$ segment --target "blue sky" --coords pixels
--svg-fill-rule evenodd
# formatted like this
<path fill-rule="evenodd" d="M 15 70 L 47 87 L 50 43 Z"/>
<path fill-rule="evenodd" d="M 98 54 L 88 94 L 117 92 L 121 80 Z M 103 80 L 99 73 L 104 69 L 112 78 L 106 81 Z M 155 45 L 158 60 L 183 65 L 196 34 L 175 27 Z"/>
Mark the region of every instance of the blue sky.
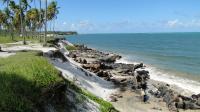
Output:
<path fill-rule="evenodd" d="M 56 30 L 63 30 L 61 31 L 74 30 L 80 33 L 124 33 L 147 32 L 196 32 L 200 31 L 200 0 L 57 0 L 58 4 L 60 8 L 60 12 L 56 21 Z"/>

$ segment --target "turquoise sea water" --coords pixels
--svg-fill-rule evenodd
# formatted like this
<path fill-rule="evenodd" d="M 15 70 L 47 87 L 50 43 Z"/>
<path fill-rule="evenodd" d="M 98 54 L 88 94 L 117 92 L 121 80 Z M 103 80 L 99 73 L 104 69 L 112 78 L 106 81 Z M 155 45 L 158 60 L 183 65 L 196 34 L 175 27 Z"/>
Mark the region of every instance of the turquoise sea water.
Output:
<path fill-rule="evenodd" d="M 135 62 L 143 62 L 153 67 L 158 71 L 162 71 L 162 73 L 166 73 L 171 76 L 178 76 L 193 80 L 200 83 L 200 33 L 136 33 L 134 34 L 87 34 L 71 36 L 67 37 L 67 41 L 68 40 L 73 43 L 85 44 L 85 45 L 104 51 L 108 51 L 117 53 L 122 55 L 126 61 Z"/>

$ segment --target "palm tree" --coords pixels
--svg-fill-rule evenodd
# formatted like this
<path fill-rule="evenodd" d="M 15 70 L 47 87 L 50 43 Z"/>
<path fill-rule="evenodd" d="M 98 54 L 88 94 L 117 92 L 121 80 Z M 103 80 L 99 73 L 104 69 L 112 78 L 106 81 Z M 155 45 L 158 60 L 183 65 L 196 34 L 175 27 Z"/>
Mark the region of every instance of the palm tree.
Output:
<path fill-rule="evenodd" d="M 7 19 L 6 20 L 6 15 L 5 14 L 1 9 L 0 12 L 0 32 L 3 26 L 4 27 L 5 24 Z"/>
<path fill-rule="evenodd" d="M 45 29 L 44 42 L 44 46 L 46 46 L 47 42 L 46 44 L 47 32 L 47 0 L 45 0 L 45 19 L 44 26 L 45 24 Z"/>
<path fill-rule="evenodd" d="M 38 27 L 40 31 L 39 32 L 40 43 L 42 41 L 41 38 L 41 29 L 43 25 L 42 24 L 43 19 L 42 18 L 42 13 L 41 2 L 43 1 L 39 0 L 39 13 L 40 11 L 39 15 L 40 13 L 39 18 L 39 22 Z"/>
<path fill-rule="evenodd" d="M 34 8 L 33 8 L 29 10 L 28 10 L 26 14 L 26 18 L 29 28 L 31 31 L 32 32 L 36 31 L 38 22 L 39 20 L 39 13 L 38 9 Z M 33 35 L 32 36 L 33 38 Z"/>
<path fill-rule="evenodd" d="M 53 1 L 52 1 L 48 7 L 48 20 L 52 20 L 56 18 L 58 13 L 59 13 L 58 9 L 60 8 L 58 7 L 57 6 L 57 2 Z"/>
<path fill-rule="evenodd" d="M 6 7 L 9 11 L 9 6 L 10 0 L 0 0 L 4 3 L 2 4 L 6 4 Z M 10 26 L 7 27 L 8 32 L 10 32 Z M 10 18 L 6 18 L 8 19 L 8 23 Z"/>
<path fill-rule="evenodd" d="M 31 7 L 29 4 L 29 2 L 32 2 L 32 0 L 20 0 L 20 13 L 21 11 L 20 15 L 21 27 L 21 34 L 23 38 L 23 44 L 26 44 L 26 40 L 24 39 L 26 39 L 24 35 L 25 27 L 25 21 L 24 16 L 25 14 L 23 13 L 26 13 L 28 8 L 32 8 Z"/>
<path fill-rule="evenodd" d="M 9 5 L 11 14 L 10 13 L 11 17 L 11 19 L 10 23 L 11 21 L 10 25 L 12 26 L 11 29 L 12 30 L 11 34 L 13 35 L 13 32 L 14 30 L 20 32 L 21 34 L 21 20 L 20 22 L 21 18 L 21 10 L 20 5 L 18 5 L 13 1 L 11 1 Z"/>
<path fill-rule="evenodd" d="M 54 21 L 57 17 L 58 12 L 59 13 L 58 9 L 60 8 L 58 7 L 57 6 L 57 2 L 53 1 L 49 4 L 48 9 L 48 19 L 51 23 L 49 24 L 53 23 L 53 25 L 50 25 L 50 30 L 52 26 L 54 31 Z M 54 36 L 54 35 L 53 34 L 53 36 Z"/>

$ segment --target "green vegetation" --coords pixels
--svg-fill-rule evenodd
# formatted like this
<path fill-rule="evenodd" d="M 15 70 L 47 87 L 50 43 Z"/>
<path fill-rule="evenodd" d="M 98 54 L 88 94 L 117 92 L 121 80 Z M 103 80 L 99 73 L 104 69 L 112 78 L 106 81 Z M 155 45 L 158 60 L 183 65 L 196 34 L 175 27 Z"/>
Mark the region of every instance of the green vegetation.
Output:
<path fill-rule="evenodd" d="M 67 45 L 65 48 L 70 51 L 75 50 L 76 50 L 78 49 L 74 46 Z"/>
<path fill-rule="evenodd" d="M 101 98 L 99 98 L 85 90 L 82 89 L 76 86 L 73 82 L 66 80 L 67 87 L 68 87 L 74 90 L 78 93 L 83 95 L 87 97 L 100 105 L 100 108 L 101 112 L 120 112 L 118 111 L 114 108 L 112 104 L 106 101 Z"/>
<path fill-rule="evenodd" d="M 23 41 L 23 38 L 19 37 L 14 37 L 16 38 L 12 39 L 8 37 L 6 37 L 0 36 L 0 44 L 9 43 L 20 41 Z M 36 38 L 28 38 L 25 40 L 29 41 L 34 42 L 38 42 L 40 41 Z"/>
<path fill-rule="evenodd" d="M 45 0 L 45 7 L 42 7 L 42 0 L 38 0 L 37 3 L 38 1 L 40 5 L 38 6 L 35 5 L 33 9 L 33 0 L 18 0 L 20 1 L 12 0 L 0 0 L 1 5 L 3 6 L 0 10 L 0 35 L 1 34 L 8 36 L 12 39 L 10 40 L 15 40 L 16 37 L 20 35 L 24 38 L 22 38 L 24 44 L 26 44 L 26 38 L 31 36 L 31 37 L 35 38 L 38 37 L 40 38 L 36 38 L 40 41 L 44 41 L 44 44 L 46 44 L 46 39 L 47 35 L 44 36 L 44 39 L 42 39 L 41 34 L 42 34 L 41 31 L 44 26 L 45 30 L 45 34 L 47 34 L 47 22 L 55 22 L 58 12 L 59 14 L 57 3 L 56 1 L 52 1 L 48 2 L 48 0 Z M 50 30 L 53 31 L 55 26 L 54 25 L 50 25 Z M 36 1 L 34 1 L 34 5 L 35 3 L 36 5 Z M 3 33 L 1 33 L 1 32 L 5 32 Z"/>
<path fill-rule="evenodd" d="M 15 55 L 8 58 L 1 58 L 0 61 L 0 91 L 1 89 L 0 96 L 0 111 L 3 112 L 30 112 L 37 108 L 38 102 L 41 96 L 41 93 L 42 89 L 59 82 L 62 80 L 58 75 L 59 72 L 50 64 L 48 62 L 44 57 L 38 56 L 38 52 L 20 52 Z"/>
<path fill-rule="evenodd" d="M 44 96 L 43 95 L 43 91 L 52 86 L 63 82 L 63 80 L 59 75 L 59 71 L 54 68 L 51 64 L 49 64 L 48 60 L 41 56 L 40 57 L 40 52 L 28 51 L 30 52 L 20 52 L 15 55 L 11 56 L 7 58 L 0 58 L 0 91 L 1 89 L 0 96 L 0 112 L 30 112 L 34 111 L 38 109 L 42 100 L 46 100 L 48 98 Z M 67 87 L 72 89 L 78 93 L 92 100 L 100 105 L 100 108 L 101 112 L 119 112 L 108 102 L 107 102 L 100 98 L 98 98 L 90 93 L 84 90 L 83 90 L 72 83 L 71 81 L 65 80 L 65 85 L 66 83 Z M 86 100 L 81 98 L 77 98 L 80 102 Z"/>

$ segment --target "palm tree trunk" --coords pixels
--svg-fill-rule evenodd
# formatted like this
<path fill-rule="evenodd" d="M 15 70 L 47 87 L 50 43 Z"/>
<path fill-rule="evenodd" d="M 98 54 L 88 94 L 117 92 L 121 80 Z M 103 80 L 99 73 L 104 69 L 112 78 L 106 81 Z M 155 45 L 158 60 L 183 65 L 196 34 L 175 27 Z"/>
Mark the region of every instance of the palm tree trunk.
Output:
<path fill-rule="evenodd" d="M 40 3 L 40 12 L 39 21 L 39 25 L 43 25 L 42 24 L 42 19 L 41 15 L 42 17 L 41 12 L 41 0 L 39 1 Z M 39 31 L 40 29 L 39 34 L 40 42 L 42 42 L 41 37 L 41 31 L 42 27 L 40 26 L 39 27 Z"/>
<path fill-rule="evenodd" d="M 23 19 L 22 8 L 22 1 L 20 0 L 20 11 L 21 9 L 20 13 L 20 17 L 21 29 L 21 35 L 23 38 L 23 44 L 26 44 L 26 40 L 25 39 L 23 25 L 24 27 L 23 23 Z"/>
<path fill-rule="evenodd" d="M 46 46 L 47 42 L 46 44 L 47 32 L 47 0 L 45 0 L 45 29 L 44 42 L 44 46 Z"/>
<path fill-rule="evenodd" d="M 55 35 L 55 19 L 53 19 L 53 39 Z"/>

